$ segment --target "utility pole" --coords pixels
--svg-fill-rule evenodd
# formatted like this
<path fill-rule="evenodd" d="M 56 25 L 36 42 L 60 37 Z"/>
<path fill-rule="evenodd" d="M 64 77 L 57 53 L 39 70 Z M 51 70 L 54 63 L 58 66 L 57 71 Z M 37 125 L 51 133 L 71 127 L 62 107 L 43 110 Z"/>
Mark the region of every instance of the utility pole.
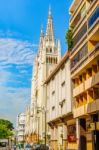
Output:
<path fill-rule="evenodd" d="M 39 143 L 39 117 L 37 117 L 38 123 L 38 145 Z"/>

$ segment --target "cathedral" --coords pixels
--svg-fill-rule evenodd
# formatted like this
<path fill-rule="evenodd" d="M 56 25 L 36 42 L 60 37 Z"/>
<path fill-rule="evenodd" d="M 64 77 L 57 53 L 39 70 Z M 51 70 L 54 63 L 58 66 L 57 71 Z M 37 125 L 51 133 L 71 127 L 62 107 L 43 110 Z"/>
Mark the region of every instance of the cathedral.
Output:
<path fill-rule="evenodd" d="M 55 39 L 54 34 L 53 23 L 53 19 L 52 15 L 51 8 L 49 8 L 47 25 L 46 32 L 44 35 L 43 28 L 41 30 L 39 43 L 38 47 L 38 51 L 34 61 L 33 70 L 32 84 L 31 91 L 31 103 L 28 107 L 26 111 L 26 123 L 25 136 L 25 140 L 31 144 L 39 142 L 39 141 L 44 142 L 45 130 L 46 127 L 45 124 L 46 119 L 45 112 L 47 112 L 46 107 L 46 87 L 44 84 L 44 82 L 49 74 L 50 74 L 52 70 L 57 64 L 61 58 L 61 50 L 60 41 Z"/>

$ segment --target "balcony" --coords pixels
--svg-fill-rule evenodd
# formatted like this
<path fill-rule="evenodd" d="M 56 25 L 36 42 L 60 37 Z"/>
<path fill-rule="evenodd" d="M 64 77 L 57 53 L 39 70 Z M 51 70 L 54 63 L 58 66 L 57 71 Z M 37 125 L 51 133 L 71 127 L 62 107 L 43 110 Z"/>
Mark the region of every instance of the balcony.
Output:
<path fill-rule="evenodd" d="M 75 37 L 73 37 L 73 47 L 77 46 L 75 45 L 79 43 L 79 42 L 83 37 L 87 31 L 87 23 L 85 23 L 78 33 L 77 33 Z"/>
<path fill-rule="evenodd" d="M 73 49 L 72 49 L 72 53 L 75 52 L 75 51 L 79 46 L 81 44 L 81 42 L 85 41 L 86 38 L 87 38 L 87 36 L 89 33 L 88 33 L 91 29 L 93 25 L 95 24 L 95 22 L 97 22 L 98 19 L 99 18 L 99 8 L 98 7 L 96 7 L 97 5 L 95 5 L 97 1 L 96 0 L 92 2 L 92 3 L 84 16 L 79 19 L 78 19 L 79 21 L 76 23 L 76 25 L 74 26 L 74 29 L 73 29 L 73 42 L 74 42 Z M 90 16 L 89 16 L 88 11 L 90 10 L 90 8 L 92 8 L 92 14 L 90 14 Z M 86 27 L 88 26 L 88 28 L 85 29 L 85 24 L 86 24 Z M 93 9 L 92 6 L 94 6 L 95 5 L 95 7 Z M 82 27 L 83 24 L 83 27 Z M 89 20 L 87 21 L 87 20 Z"/>
<path fill-rule="evenodd" d="M 88 79 L 83 83 L 82 83 L 78 86 L 75 88 L 74 87 L 73 93 L 73 97 L 75 97 L 80 94 L 84 92 L 86 90 L 90 89 L 91 87 L 95 87 L 94 86 L 99 84 L 99 72 L 97 73 L 95 73 L 97 74 L 93 76 Z"/>
<path fill-rule="evenodd" d="M 73 93 L 73 97 L 74 97 L 82 93 L 83 91 L 84 93 L 84 84 L 82 82 L 80 85 L 75 88 L 74 87 Z"/>
<path fill-rule="evenodd" d="M 99 84 L 99 72 L 97 73 L 96 74 L 96 75 L 92 77 L 91 77 L 85 81 L 85 90 L 86 90 L 96 85 L 97 84 Z"/>
<path fill-rule="evenodd" d="M 77 13 L 78 15 L 78 10 L 81 5 L 83 1 L 84 0 L 74 0 L 74 1 L 70 9 L 70 13 L 72 14 L 70 19 L 70 23 L 72 20 L 76 15 Z"/>
<path fill-rule="evenodd" d="M 97 2 L 97 0 L 93 0 L 93 3 L 92 1 L 89 7 L 85 9 L 85 11 L 84 15 L 80 15 L 80 17 L 76 22 L 74 26 L 73 32 L 74 34 L 76 30 L 80 28 L 79 27 L 83 24 L 82 23 L 86 21 L 86 17 L 89 17 L 86 15 L 89 15 L 89 13 L 93 8 Z M 80 1 L 78 4 L 77 11 L 75 8 L 75 10 L 71 17 L 70 22 L 71 23 L 72 23 L 74 19 L 72 18 L 75 18 L 80 10 L 81 8 L 79 7 L 84 5 L 84 1 Z M 78 10 L 77 12 L 78 8 L 80 8 L 79 11 Z M 93 9 L 93 11 L 94 11 L 94 10 Z"/>
<path fill-rule="evenodd" d="M 85 90 L 86 90 L 92 87 L 93 77 L 91 77 L 85 81 Z"/>
<path fill-rule="evenodd" d="M 74 118 L 81 116 L 85 114 L 85 110 L 84 106 L 80 106 L 79 108 L 75 108 L 73 111 Z"/>
<path fill-rule="evenodd" d="M 84 56 L 83 54 L 83 57 L 81 59 L 77 60 L 73 66 L 71 66 L 71 71 L 72 75 L 77 69 L 78 72 L 78 68 L 79 69 L 83 66 L 81 65 L 86 66 L 89 62 L 90 60 L 91 62 L 94 58 L 95 60 L 95 56 L 96 58 L 99 54 L 99 43 L 97 43 L 93 49 L 94 50 L 92 50 Z"/>
<path fill-rule="evenodd" d="M 74 118 L 78 117 L 92 113 L 97 112 L 95 111 L 99 111 L 99 99 L 98 99 L 94 101 L 85 105 L 81 106 L 78 108 L 74 108 L 73 115 L 74 113 Z"/>

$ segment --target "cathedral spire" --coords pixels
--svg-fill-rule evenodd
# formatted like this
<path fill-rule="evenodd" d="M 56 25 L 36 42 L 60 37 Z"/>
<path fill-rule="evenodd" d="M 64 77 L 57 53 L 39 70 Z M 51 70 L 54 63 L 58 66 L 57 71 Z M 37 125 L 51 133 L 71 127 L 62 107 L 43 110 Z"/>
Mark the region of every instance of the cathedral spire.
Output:
<path fill-rule="evenodd" d="M 51 10 L 51 6 L 49 6 L 48 19 L 46 33 L 46 41 L 50 41 L 54 42 L 54 37 L 53 24 L 52 14 Z"/>

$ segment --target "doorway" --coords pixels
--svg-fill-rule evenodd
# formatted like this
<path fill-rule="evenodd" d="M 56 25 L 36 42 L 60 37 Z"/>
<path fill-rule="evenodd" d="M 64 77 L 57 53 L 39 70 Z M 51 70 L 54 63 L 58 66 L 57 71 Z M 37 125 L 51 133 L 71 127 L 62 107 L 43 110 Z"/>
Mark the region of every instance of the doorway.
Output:
<path fill-rule="evenodd" d="M 80 141 L 79 145 L 80 143 L 79 147 L 80 145 L 80 150 L 86 150 L 87 149 L 87 145 L 86 134 L 86 119 L 80 119 Z"/>
<path fill-rule="evenodd" d="M 95 124 L 95 129 L 92 133 L 92 137 L 93 141 L 92 139 L 93 143 L 93 150 L 99 150 L 99 130 L 97 130 L 96 123 L 99 122 L 99 115 L 97 114 L 93 114 L 92 116 L 92 120 Z"/>

